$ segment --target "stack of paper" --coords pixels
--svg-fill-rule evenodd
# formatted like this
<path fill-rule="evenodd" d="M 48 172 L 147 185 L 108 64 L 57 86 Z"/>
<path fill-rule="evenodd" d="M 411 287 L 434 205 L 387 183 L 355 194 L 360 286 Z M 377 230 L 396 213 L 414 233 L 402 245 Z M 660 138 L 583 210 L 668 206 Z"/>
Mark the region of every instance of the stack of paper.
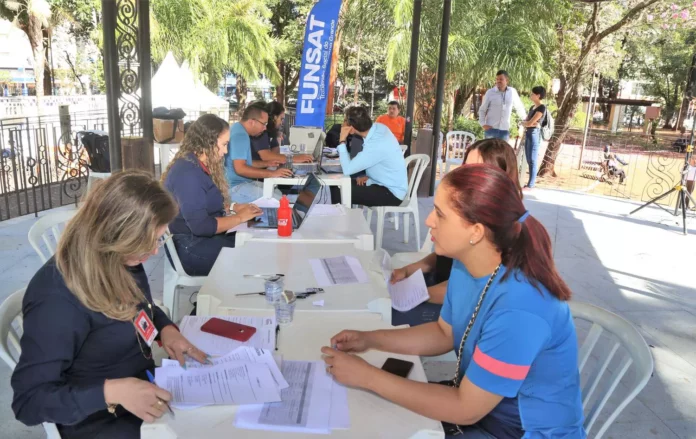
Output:
<path fill-rule="evenodd" d="M 259 405 L 251 405 L 239 408 L 235 425 L 239 428 L 295 432 L 321 433 L 328 434 L 333 429 L 350 429 L 350 421 L 346 388 L 339 384 L 334 382 L 332 378 L 325 370 L 325 364 L 320 361 L 313 362 L 295 361 L 283 361 L 282 366 L 282 372 L 289 382 L 289 387 L 281 392 L 282 401 Z"/>
<path fill-rule="evenodd" d="M 218 316 L 217 318 L 254 327 L 258 330 L 247 342 L 242 342 L 204 332 L 200 328 L 210 319 L 215 316 L 185 316 L 181 323 L 180 328 L 181 334 L 196 347 L 209 355 L 216 356 L 221 356 L 226 355 L 239 347 L 243 345 L 249 346 L 261 349 L 271 350 L 275 349 L 275 334 L 276 325 L 275 316 L 263 317 L 228 316 Z"/>
<path fill-rule="evenodd" d="M 350 256 L 341 256 L 332 258 L 314 259 L 309 259 L 316 281 L 320 287 L 358 283 L 368 283 L 368 277 L 361 264 L 357 258 Z"/>
<path fill-rule="evenodd" d="M 390 282 L 392 271 L 393 273 L 391 257 L 385 250 L 381 265 L 383 274 L 392 302 L 392 307 L 398 311 L 403 312 L 409 311 L 429 299 L 429 294 L 422 270 L 418 270 L 410 276 L 394 284 Z"/>
<path fill-rule="evenodd" d="M 204 365 L 192 360 L 187 361 L 186 368 L 182 368 L 175 360 L 163 360 L 162 367 L 155 369 L 155 381 L 158 386 L 170 392 L 173 397 L 173 406 L 182 409 L 190 409 L 205 405 L 226 404 L 255 404 L 280 401 L 280 391 L 289 386 L 271 352 L 263 349 L 257 349 L 243 346 L 225 356 L 212 359 L 212 365 Z"/>

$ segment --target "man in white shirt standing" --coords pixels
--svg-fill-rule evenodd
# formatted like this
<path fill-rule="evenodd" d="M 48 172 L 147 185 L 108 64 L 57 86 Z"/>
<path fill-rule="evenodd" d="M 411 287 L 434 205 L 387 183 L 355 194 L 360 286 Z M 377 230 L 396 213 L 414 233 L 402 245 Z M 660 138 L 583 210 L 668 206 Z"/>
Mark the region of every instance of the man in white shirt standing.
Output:
<path fill-rule="evenodd" d="M 507 72 L 503 70 L 499 70 L 496 75 L 496 86 L 490 89 L 485 94 L 479 112 L 479 121 L 485 132 L 485 138 L 497 138 L 508 141 L 510 128 L 511 115 L 513 106 L 521 120 L 525 120 L 527 115 L 523 104 L 516 89 L 512 87 L 508 86 L 509 76 Z"/>

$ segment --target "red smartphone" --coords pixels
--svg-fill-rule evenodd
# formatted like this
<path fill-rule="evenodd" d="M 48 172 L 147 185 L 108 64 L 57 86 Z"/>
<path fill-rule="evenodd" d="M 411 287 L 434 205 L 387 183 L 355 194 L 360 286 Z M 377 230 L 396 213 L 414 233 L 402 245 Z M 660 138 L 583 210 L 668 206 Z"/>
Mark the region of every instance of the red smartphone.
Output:
<path fill-rule="evenodd" d="M 242 342 L 246 342 L 257 332 L 255 327 L 245 325 L 216 318 L 212 318 L 201 327 L 201 331 L 235 340 Z"/>

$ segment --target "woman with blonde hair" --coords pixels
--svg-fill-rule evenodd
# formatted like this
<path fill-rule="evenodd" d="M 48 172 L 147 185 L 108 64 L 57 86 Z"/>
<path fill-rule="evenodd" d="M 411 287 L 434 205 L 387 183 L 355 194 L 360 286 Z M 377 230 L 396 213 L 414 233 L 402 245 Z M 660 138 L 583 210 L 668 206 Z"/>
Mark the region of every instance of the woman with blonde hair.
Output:
<path fill-rule="evenodd" d="M 218 116 L 211 114 L 206 114 L 197 119 L 189 128 L 179 150 L 162 177 L 165 187 L 174 197 L 179 206 L 179 213 L 170 225 L 173 241 L 184 270 L 191 276 L 207 276 L 222 248 L 235 246 L 235 233 L 225 234 L 228 230 L 260 215 L 262 210 L 252 204 L 230 203 L 228 187 L 223 162 L 224 156 L 227 152 L 230 134 L 229 124 Z"/>
<path fill-rule="evenodd" d="M 132 171 L 115 174 L 94 186 L 75 216 L 67 225 L 55 255 L 35 275 L 27 287 L 22 306 L 24 322 L 20 358 L 11 380 L 14 393 L 12 407 L 18 420 L 27 425 L 37 425 L 44 422 L 56 423 L 63 439 L 86 438 L 138 438 L 142 421 L 150 422 L 166 413 L 171 394 L 148 381 L 146 371 L 154 368 L 150 345 L 157 339 L 169 354 L 183 365 L 186 355 L 204 363 L 206 355 L 186 340 L 161 309 L 154 305 L 142 263 L 157 252 L 166 240 L 167 225 L 178 214 L 175 202 L 159 183 L 146 174 Z"/>

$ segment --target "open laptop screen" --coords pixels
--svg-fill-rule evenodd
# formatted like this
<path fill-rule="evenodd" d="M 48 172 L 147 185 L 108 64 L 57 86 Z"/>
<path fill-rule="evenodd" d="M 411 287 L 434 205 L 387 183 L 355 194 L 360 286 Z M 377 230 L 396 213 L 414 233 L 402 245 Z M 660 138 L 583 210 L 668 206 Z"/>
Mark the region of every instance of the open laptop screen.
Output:
<path fill-rule="evenodd" d="M 293 221 L 298 228 L 308 214 L 321 189 L 321 184 L 314 174 L 309 174 L 306 182 L 299 193 L 293 209 Z"/>

